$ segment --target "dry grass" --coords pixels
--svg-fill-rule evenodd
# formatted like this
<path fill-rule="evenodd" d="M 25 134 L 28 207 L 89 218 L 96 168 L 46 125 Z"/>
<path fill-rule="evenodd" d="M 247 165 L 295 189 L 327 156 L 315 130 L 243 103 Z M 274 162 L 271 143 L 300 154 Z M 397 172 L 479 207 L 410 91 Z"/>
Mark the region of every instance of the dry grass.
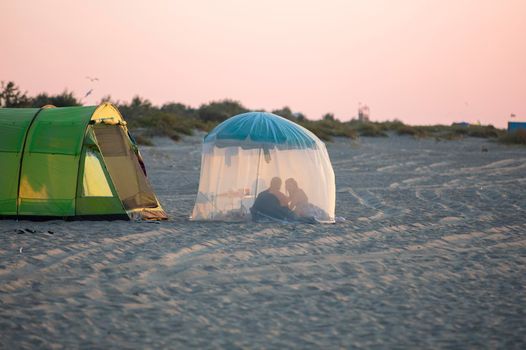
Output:
<path fill-rule="evenodd" d="M 506 134 L 499 137 L 499 142 L 507 144 L 511 144 L 526 145 L 526 129 L 518 129 L 518 130 L 512 133 Z"/>

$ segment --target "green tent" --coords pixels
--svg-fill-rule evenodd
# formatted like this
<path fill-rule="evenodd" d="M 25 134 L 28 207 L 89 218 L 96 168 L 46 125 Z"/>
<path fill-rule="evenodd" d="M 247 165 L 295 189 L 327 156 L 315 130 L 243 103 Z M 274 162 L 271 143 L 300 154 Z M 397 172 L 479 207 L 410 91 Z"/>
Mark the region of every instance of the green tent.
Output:
<path fill-rule="evenodd" d="M 117 109 L 108 102 L 99 106 L 55 108 L 51 106 L 38 109 L 0 108 L 0 217 L 6 218 L 83 218 L 124 219 L 137 218 L 158 220 L 166 217 L 141 167 L 141 157 L 127 130 L 126 123 Z"/>

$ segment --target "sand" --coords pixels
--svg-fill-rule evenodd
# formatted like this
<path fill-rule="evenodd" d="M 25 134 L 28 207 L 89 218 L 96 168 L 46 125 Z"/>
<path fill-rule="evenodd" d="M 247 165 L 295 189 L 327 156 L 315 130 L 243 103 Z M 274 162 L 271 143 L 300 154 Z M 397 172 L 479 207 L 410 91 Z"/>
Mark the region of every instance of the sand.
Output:
<path fill-rule="evenodd" d="M 477 138 L 448 142 L 417 140 L 407 137 L 363 138 L 358 142 L 340 140 L 327 144 L 336 173 L 337 193 L 337 214 L 348 221 L 334 225 L 225 223 L 190 222 L 187 218 L 192 208 L 198 184 L 201 145 L 199 137 L 190 137 L 179 143 L 158 139 L 155 147 L 142 147 L 152 183 L 172 221 L 159 223 L 127 222 L 0 221 L 0 347 L 6 349 L 25 348 L 298 348 L 526 348 L 526 148 L 502 146 Z"/>

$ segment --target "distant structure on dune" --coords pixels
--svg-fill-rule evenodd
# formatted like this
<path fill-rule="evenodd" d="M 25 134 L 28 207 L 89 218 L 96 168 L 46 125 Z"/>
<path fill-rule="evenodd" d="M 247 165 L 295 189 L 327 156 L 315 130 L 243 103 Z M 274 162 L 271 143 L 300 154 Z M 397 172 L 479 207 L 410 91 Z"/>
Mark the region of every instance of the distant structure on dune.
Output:
<path fill-rule="evenodd" d="M 518 131 L 518 130 L 522 130 L 526 131 L 526 121 L 524 122 L 508 122 L 508 133 L 512 133 Z"/>
<path fill-rule="evenodd" d="M 517 131 L 521 129 L 526 131 L 526 121 L 520 122 L 521 121 L 508 121 L 508 130 L 507 128 L 508 133 L 512 133 Z M 510 114 L 510 118 L 512 118 L 515 120 L 516 116 L 514 113 Z M 522 119 L 526 120 L 526 118 L 520 118 L 518 119 Z"/>
<path fill-rule="evenodd" d="M 358 120 L 361 122 L 369 122 L 370 118 L 370 109 L 367 105 L 363 105 L 360 103 L 358 107 Z"/>

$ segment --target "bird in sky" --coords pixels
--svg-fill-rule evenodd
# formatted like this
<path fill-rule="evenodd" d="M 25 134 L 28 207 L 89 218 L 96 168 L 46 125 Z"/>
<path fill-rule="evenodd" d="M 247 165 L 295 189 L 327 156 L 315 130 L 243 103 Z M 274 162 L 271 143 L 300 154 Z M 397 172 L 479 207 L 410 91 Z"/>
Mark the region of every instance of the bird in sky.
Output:
<path fill-rule="evenodd" d="M 91 81 L 91 82 L 98 81 L 100 80 L 96 77 L 85 76 L 87 77 L 85 78 Z"/>
<path fill-rule="evenodd" d="M 84 98 L 85 98 L 91 94 L 93 90 L 94 89 L 90 89 L 89 92 L 88 90 L 84 96 Z"/>

